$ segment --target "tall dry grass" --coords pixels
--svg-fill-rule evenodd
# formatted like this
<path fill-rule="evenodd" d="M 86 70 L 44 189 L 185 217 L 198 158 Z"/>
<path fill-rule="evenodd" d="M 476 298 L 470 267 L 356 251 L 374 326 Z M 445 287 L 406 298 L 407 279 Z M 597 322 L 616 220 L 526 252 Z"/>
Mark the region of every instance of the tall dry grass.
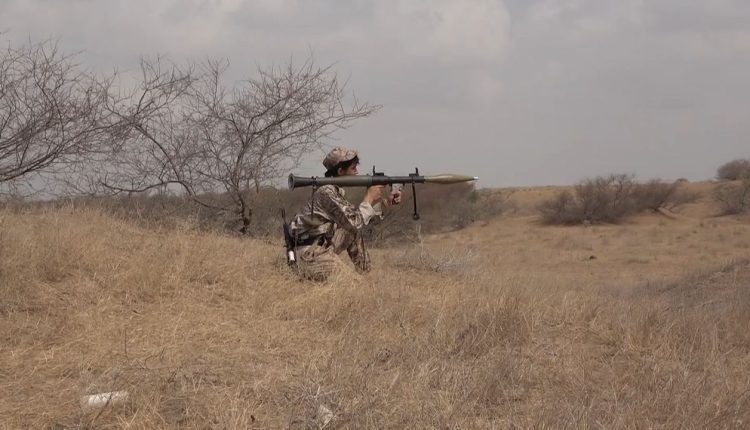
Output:
<path fill-rule="evenodd" d="M 285 270 L 280 246 L 212 233 L 198 233 L 185 223 L 176 229 L 146 230 L 97 210 L 64 209 L 0 212 L 0 393 L 0 423 L 7 428 L 316 428 L 485 428 L 743 428 L 750 420 L 748 365 L 750 361 L 750 271 L 747 248 L 729 238 L 750 238 L 748 226 L 734 223 L 660 224 L 665 221 L 607 228 L 541 229 L 523 217 L 424 241 L 420 244 L 374 251 L 375 270 L 366 276 L 320 284 L 300 281 Z M 124 389 L 131 394 L 125 403 L 87 411 L 78 404 L 81 395 Z M 691 269 L 674 270 L 681 261 Z M 648 249 L 660 250 L 660 261 Z"/>

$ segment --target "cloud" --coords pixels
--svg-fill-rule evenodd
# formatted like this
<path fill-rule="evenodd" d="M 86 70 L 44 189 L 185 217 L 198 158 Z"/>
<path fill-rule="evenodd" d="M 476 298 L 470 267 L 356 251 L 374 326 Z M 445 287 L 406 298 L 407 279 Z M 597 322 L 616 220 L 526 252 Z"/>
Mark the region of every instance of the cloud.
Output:
<path fill-rule="evenodd" d="M 427 58 L 449 63 L 464 62 L 475 63 L 496 62 L 502 60 L 510 42 L 510 16 L 503 3 L 495 0 L 475 0 L 459 2 L 449 0 L 415 1 L 401 1 L 378 2 L 376 7 L 375 26 L 379 33 L 395 39 L 406 56 L 415 56 L 420 59 Z"/>
<path fill-rule="evenodd" d="M 687 32 L 692 33 L 697 32 L 701 33 L 716 32 L 734 32 L 747 30 L 750 19 L 750 3 L 744 0 L 684 0 L 677 2 L 673 0 L 652 0 L 644 3 L 643 7 L 647 23 L 653 31 L 662 32 Z"/>
<path fill-rule="evenodd" d="M 586 175 L 625 170 L 644 175 L 697 178 L 712 176 L 714 168 L 728 157 L 748 157 L 746 146 L 750 135 L 750 83 L 750 2 L 741 0 L 175 0 L 93 1 L 7 0 L 0 3 L 7 39 L 59 37 L 65 51 L 85 49 L 80 60 L 96 67 L 135 67 L 141 54 L 167 54 L 174 60 L 229 57 L 233 78 L 248 78 L 257 67 L 305 57 L 312 50 L 318 63 L 333 65 L 361 99 L 384 105 L 384 109 L 339 136 L 363 149 L 371 160 L 389 160 L 393 168 L 412 169 L 413 161 L 427 152 L 434 155 L 433 165 L 472 171 L 489 184 L 570 183 Z"/>

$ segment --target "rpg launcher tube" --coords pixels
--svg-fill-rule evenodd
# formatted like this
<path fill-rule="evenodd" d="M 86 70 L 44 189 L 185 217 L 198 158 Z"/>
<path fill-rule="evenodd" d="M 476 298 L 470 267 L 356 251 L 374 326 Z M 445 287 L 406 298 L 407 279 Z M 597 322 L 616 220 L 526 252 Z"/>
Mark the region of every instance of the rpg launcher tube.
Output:
<path fill-rule="evenodd" d="M 461 175 L 445 174 L 429 176 L 414 175 L 404 176 L 365 175 L 334 177 L 303 177 L 290 174 L 288 178 L 288 185 L 290 190 L 301 187 L 311 186 L 336 185 L 342 187 L 367 187 L 375 185 L 384 185 L 420 183 L 453 184 L 478 180 L 478 177 Z"/>

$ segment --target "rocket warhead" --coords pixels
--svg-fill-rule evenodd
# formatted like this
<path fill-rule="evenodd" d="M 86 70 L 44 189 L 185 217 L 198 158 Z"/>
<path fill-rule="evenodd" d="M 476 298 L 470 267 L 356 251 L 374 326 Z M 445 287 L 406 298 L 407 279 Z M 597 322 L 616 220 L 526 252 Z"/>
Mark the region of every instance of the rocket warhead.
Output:
<path fill-rule="evenodd" d="M 475 176 L 471 176 L 450 174 L 439 174 L 441 175 L 425 176 L 425 183 L 450 184 L 454 184 L 458 183 L 475 181 L 479 179 L 479 178 Z"/>

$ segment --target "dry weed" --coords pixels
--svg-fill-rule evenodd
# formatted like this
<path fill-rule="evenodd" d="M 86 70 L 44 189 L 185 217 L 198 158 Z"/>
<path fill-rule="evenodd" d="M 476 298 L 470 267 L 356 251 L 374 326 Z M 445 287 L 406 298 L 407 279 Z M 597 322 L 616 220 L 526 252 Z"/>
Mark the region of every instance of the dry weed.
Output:
<path fill-rule="evenodd" d="M 654 238 L 653 224 L 611 227 L 539 229 L 524 218 L 495 227 L 478 227 L 443 238 L 426 238 L 414 245 L 372 251 L 376 269 L 367 276 L 318 284 L 299 280 L 285 270 L 280 245 L 181 228 L 146 230 L 92 209 L 0 211 L 0 340 L 3 344 L 0 359 L 0 423 L 7 428 L 545 428 L 743 428 L 750 422 L 750 382 L 746 370 L 750 362 L 750 272 L 745 248 L 728 246 L 717 234 L 749 237 L 748 229 L 737 223 L 705 228 L 670 223 Z M 99 409 L 81 408 L 80 396 L 127 389 L 128 400 Z"/>

